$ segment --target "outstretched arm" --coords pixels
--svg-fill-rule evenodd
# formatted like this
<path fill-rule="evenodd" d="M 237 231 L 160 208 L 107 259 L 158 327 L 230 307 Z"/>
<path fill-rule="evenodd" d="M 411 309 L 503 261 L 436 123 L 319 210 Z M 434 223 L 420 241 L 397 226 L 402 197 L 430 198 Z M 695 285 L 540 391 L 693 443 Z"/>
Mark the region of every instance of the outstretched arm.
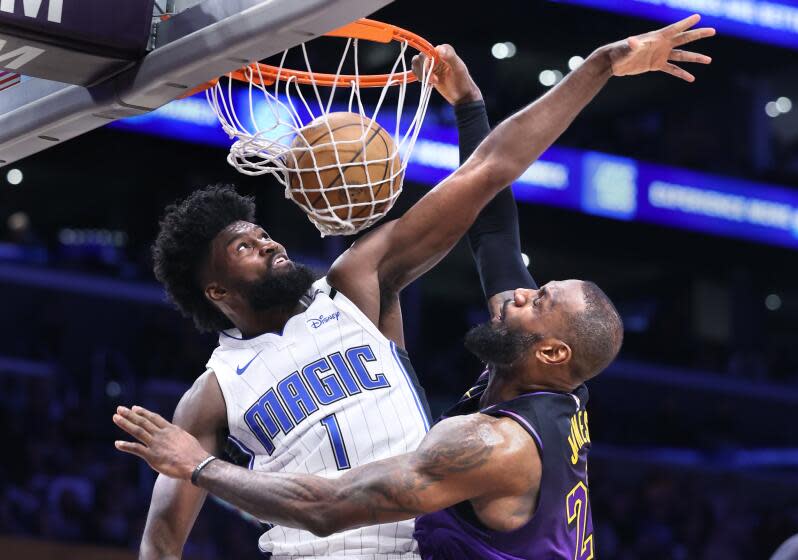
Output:
<path fill-rule="evenodd" d="M 491 133 L 462 167 L 427 194 L 401 218 L 380 227 L 356 242 L 333 266 L 329 276 L 335 286 L 353 300 L 376 323 L 379 319 L 379 299 L 395 293 L 436 264 L 466 232 L 484 206 L 499 192 L 518 177 L 559 137 L 586 105 L 603 87 L 612 75 L 628 75 L 654 71 L 663 71 L 690 81 L 692 76 L 672 64 L 670 60 L 709 63 L 708 57 L 681 51 L 676 47 L 715 34 L 713 29 L 689 30 L 701 17 L 693 16 L 668 27 L 599 48 L 589 56 L 584 64 L 537 101 L 506 120 Z"/>
<path fill-rule="evenodd" d="M 432 429 L 415 452 L 357 467 L 336 479 L 300 474 L 250 471 L 216 459 L 209 462 L 195 478 L 197 485 L 255 516 L 281 525 L 308 530 L 321 536 L 351 528 L 412 518 L 424 513 L 440 510 L 465 500 L 486 497 L 516 496 L 536 491 L 540 480 L 541 466 L 537 448 L 523 429 L 513 420 L 475 414 L 443 420 Z M 192 436 L 157 415 L 139 407 L 128 409 L 121 406 L 113 421 L 142 443 L 117 442 L 116 448 L 139 456 L 164 475 L 187 481 L 208 455 Z"/>
<path fill-rule="evenodd" d="M 467 234 L 467 239 L 476 263 L 484 293 L 492 314 L 499 309 L 503 300 L 512 297 L 512 290 L 519 288 L 537 288 L 536 284 L 522 259 L 517 208 L 511 187 L 506 187 L 490 201 L 479 214 Z M 486 109 L 481 92 L 471 76 L 466 65 L 448 44 L 436 48 L 442 66 L 447 71 L 434 74 L 431 81 L 438 92 L 454 107 L 459 136 L 460 165 L 464 164 L 491 130 Z M 425 64 L 426 57 L 422 54 L 414 58 L 414 68 L 418 75 Z"/>
<path fill-rule="evenodd" d="M 485 298 L 489 300 L 495 295 L 519 288 L 537 288 L 536 284 L 523 261 L 520 240 L 518 211 L 512 189 L 509 185 L 496 195 L 481 212 L 467 234 L 467 240 L 476 264 Z M 455 108 L 461 137 L 469 138 L 483 126 L 487 128 L 487 112 L 483 103 Z M 469 146 L 461 140 L 461 158 L 464 162 L 472 153 L 466 150 Z"/>

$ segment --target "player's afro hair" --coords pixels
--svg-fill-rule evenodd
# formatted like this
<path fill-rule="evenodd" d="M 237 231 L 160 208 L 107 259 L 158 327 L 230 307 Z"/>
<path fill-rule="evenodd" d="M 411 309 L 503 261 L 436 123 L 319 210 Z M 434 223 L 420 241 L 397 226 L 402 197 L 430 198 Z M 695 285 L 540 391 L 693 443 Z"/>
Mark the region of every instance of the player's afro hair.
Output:
<path fill-rule="evenodd" d="M 224 228 L 237 221 L 255 222 L 255 204 L 252 198 L 239 195 L 232 186 L 216 185 L 194 192 L 184 200 L 168 206 L 160 223 L 160 229 L 152 249 L 155 276 L 164 286 L 169 297 L 183 315 L 192 319 L 197 329 L 203 332 L 220 331 L 233 326 L 227 317 L 208 301 L 200 284 L 199 275 L 201 268 L 208 258 L 212 241 Z"/>

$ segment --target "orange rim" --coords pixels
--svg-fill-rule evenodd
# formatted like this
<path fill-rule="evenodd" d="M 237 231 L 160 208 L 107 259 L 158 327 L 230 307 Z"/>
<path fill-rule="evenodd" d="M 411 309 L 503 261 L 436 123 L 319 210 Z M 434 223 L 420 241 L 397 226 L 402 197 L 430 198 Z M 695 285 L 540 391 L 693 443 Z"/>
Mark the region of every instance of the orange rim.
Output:
<path fill-rule="evenodd" d="M 350 87 L 355 83 L 361 88 L 384 87 L 392 81 L 398 83 L 405 82 L 409 84 L 418 80 L 412 70 L 394 74 L 340 75 L 288 69 L 259 63 L 253 63 L 230 74 L 231 79 L 249 83 L 251 77 L 257 77 L 265 85 L 273 85 L 277 79 L 285 81 L 292 79 L 301 84 L 313 84 L 330 87 Z M 396 26 L 370 19 L 363 18 L 325 34 L 325 36 L 361 39 L 374 42 L 387 43 L 394 41 L 401 43 L 407 42 L 410 47 L 433 58 L 437 58 L 434 46 L 428 41 L 416 34 Z M 180 97 L 188 97 L 213 87 L 219 82 L 218 77 L 193 89 Z"/>

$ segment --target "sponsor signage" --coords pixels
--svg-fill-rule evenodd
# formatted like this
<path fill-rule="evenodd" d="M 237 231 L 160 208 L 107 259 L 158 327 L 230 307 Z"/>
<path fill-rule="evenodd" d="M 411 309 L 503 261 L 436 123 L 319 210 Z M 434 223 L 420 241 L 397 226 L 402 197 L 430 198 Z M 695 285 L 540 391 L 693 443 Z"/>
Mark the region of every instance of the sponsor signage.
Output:
<path fill-rule="evenodd" d="M 609 154 L 553 146 L 526 171 L 513 186 L 518 202 L 548 205 L 613 219 L 649 223 L 798 249 L 798 190 L 644 162 Z M 118 121 L 109 126 L 123 130 L 148 133 L 181 140 L 208 144 L 227 149 L 232 142 L 222 130 L 202 94 L 173 102 L 149 114 Z M 433 186 L 457 169 L 459 161 L 456 128 L 438 123 L 441 119 L 429 118 L 422 130 L 410 159 L 406 175 L 409 180 Z M 393 123 L 380 121 L 389 131 Z M 263 118 L 269 118 L 270 112 L 262 111 Z M 265 130 L 269 124 L 259 120 Z"/>

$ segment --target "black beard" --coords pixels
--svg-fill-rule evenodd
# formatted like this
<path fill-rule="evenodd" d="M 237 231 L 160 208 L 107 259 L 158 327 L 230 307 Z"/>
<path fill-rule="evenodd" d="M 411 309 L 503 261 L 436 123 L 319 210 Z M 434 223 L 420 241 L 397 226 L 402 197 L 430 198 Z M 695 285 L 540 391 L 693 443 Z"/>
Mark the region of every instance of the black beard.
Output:
<path fill-rule="evenodd" d="M 527 352 L 534 343 L 542 339 L 542 335 L 535 333 L 519 333 L 511 331 L 503 324 L 488 322 L 473 327 L 466 335 L 464 343 L 466 348 L 477 357 L 490 366 L 501 367 L 509 367 L 519 361 Z"/>
<path fill-rule="evenodd" d="M 310 288 L 316 278 L 315 273 L 309 268 L 301 264 L 295 264 L 290 269 L 283 272 L 272 272 L 261 281 L 248 285 L 241 286 L 241 291 L 253 311 L 261 311 L 278 308 L 287 308 L 295 306 L 299 300 Z"/>

